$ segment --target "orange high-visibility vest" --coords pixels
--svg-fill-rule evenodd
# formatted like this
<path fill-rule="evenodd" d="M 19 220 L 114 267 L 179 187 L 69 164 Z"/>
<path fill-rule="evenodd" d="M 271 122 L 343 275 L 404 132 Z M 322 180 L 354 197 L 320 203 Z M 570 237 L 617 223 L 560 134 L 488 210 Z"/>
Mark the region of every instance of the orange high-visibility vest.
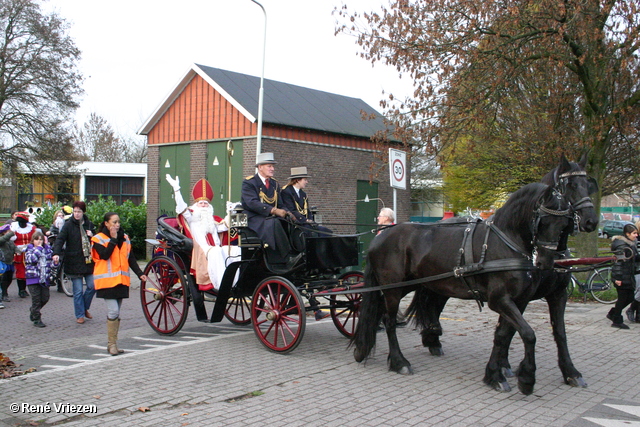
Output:
<path fill-rule="evenodd" d="M 110 258 L 107 260 L 100 259 L 98 254 L 93 248 L 96 245 L 101 245 L 107 247 L 110 241 L 109 237 L 102 233 L 92 236 L 92 257 L 95 263 L 94 272 L 94 284 L 96 290 L 101 289 L 112 288 L 120 284 L 130 286 L 130 281 L 129 264 L 128 260 L 131 249 L 131 243 L 127 235 L 125 235 L 125 241 L 120 248 L 116 245 Z"/>

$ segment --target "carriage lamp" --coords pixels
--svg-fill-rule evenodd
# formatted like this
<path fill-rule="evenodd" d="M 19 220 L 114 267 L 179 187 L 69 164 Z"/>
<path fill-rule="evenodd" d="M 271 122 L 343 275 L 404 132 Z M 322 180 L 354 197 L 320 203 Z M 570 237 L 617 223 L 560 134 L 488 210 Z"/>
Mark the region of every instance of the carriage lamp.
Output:
<path fill-rule="evenodd" d="M 242 227 L 248 227 L 248 223 L 247 214 L 245 213 L 241 213 L 235 212 L 231 214 L 230 215 L 230 219 L 231 227 L 235 228 Z"/>

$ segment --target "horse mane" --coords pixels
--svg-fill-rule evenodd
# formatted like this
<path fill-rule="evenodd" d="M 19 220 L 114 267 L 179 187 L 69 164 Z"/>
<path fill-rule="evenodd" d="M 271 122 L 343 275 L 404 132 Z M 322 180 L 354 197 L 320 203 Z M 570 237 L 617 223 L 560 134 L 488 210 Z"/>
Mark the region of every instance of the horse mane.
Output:
<path fill-rule="evenodd" d="M 529 233 L 529 225 L 533 218 L 534 212 L 539 206 L 541 196 L 549 189 L 548 185 L 540 183 L 530 183 L 514 192 L 503 206 L 496 211 L 493 218 L 495 225 L 502 230 L 516 230 Z"/>

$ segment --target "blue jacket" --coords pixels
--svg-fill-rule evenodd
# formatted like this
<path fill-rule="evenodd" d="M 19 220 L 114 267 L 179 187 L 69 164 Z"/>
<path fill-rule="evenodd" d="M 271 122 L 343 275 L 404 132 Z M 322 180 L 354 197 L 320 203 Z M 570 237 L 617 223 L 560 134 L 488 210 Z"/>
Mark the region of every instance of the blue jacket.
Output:
<path fill-rule="evenodd" d="M 308 220 L 314 220 L 313 216 L 310 211 L 308 205 L 308 198 L 306 193 L 301 188 L 299 191 L 299 196 L 292 185 L 288 185 L 282 189 L 281 194 L 282 201 L 284 208 L 292 213 L 295 217 L 297 222 L 300 223 L 306 224 Z"/>
<path fill-rule="evenodd" d="M 275 227 L 275 222 L 277 218 L 270 214 L 273 207 L 284 208 L 280 195 L 280 185 L 273 179 L 269 178 L 270 189 L 266 189 L 260 177 L 257 174 L 252 177 L 246 178 L 242 184 L 242 191 L 241 200 L 244 210 L 247 215 L 248 227 L 252 230 L 257 233 L 261 240 L 268 244 L 273 248 L 276 248 Z"/>

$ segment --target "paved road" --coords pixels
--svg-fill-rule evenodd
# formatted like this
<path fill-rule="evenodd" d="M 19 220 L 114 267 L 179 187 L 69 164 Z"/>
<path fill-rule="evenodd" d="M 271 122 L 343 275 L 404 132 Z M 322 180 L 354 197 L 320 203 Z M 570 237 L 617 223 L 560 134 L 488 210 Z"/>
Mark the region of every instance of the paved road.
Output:
<path fill-rule="evenodd" d="M 309 321 L 304 340 L 294 352 L 285 356 L 267 351 L 257 340 L 250 327 L 236 327 L 225 320 L 219 324 L 201 324 L 190 318 L 181 332 L 168 338 L 156 334 L 145 324 L 135 292 L 124 305 L 120 345 L 128 352 L 118 357 L 106 356 L 106 337 L 103 301 L 96 300 L 93 311 L 95 319 L 80 326 L 74 323 L 71 299 L 55 293 L 43 316 L 49 327 L 37 330 L 26 320 L 27 301 L 12 301 L 0 314 L 1 331 L 0 349 L 25 368 L 34 367 L 38 370 L 25 376 L 0 381 L 0 426 L 30 425 L 101 426 L 141 425 L 184 426 L 214 425 L 227 426 L 271 425 L 276 426 L 419 426 L 640 426 L 640 376 L 638 348 L 640 325 L 632 325 L 628 332 L 611 328 L 604 317 L 609 305 L 570 303 L 566 314 L 573 360 L 589 384 L 587 389 L 574 389 L 563 383 L 556 361 L 556 351 L 544 302 L 533 302 L 525 315 L 537 333 L 537 382 L 533 395 L 495 392 L 482 383 L 485 364 L 489 356 L 497 315 L 486 309 L 479 314 L 474 302 L 450 302 L 443 314 L 445 356 L 433 357 L 421 346 L 417 332 L 408 327 L 399 331 L 400 344 L 416 373 L 405 377 L 386 370 L 387 345 L 384 333 L 380 335 L 376 355 L 365 364 L 357 364 L 330 320 Z M 515 338 L 511 350 L 511 363 L 516 367 L 523 354 L 521 341 Z M 19 406 L 20 411 L 13 414 L 10 404 L 40 405 L 40 412 L 28 412 L 29 406 Z M 87 405 L 85 414 L 71 413 L 72 405 Z M 509 381 L 516 391 L 515 379 Z"/>

